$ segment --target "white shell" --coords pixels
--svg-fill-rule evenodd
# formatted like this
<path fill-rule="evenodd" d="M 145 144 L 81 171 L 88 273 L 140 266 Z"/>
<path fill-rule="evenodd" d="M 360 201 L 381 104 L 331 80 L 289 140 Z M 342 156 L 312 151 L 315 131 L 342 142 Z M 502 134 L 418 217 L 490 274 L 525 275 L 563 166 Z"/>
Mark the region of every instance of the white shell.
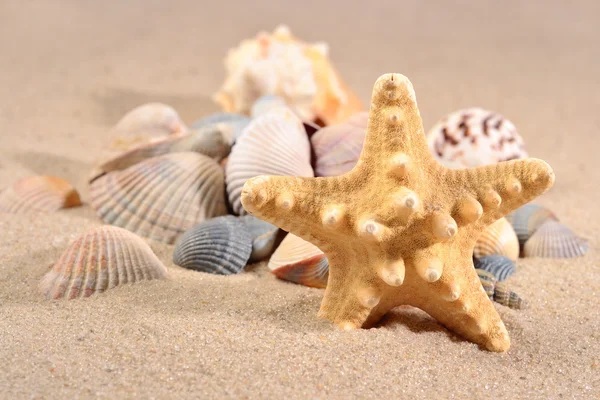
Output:
<path fill-rule="evenodd" d="M 328 276 L 328 261 L 325 255 L 319 248 L 295 235 L 288 233 L 279 246 L 273 254 L 268 264 L 268 268 L 280 279 L 312 287 L 326 287 Z"/>

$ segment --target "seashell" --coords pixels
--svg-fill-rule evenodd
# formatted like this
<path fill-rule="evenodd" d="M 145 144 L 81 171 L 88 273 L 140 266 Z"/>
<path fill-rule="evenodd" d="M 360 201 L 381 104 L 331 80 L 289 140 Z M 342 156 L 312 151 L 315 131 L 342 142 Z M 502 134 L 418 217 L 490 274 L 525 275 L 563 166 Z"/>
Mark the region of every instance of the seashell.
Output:
<path fill-rule="evenodd" d="M 252 253 L 250 257 L 250 262 L 257 262 L 267 259 L 273 252 L 279 228 L 271 224 L 251 215 L 240 216 L 239 218 L 246 226 L 252 238 Z"/>
<path fill-rule="evenodd" d="M 288 233 L 283 240 L 272 256 L 268 264 L 268 268 L 280 279 L 312 287 L 321 288 L 325 288 L 327 284 L 329 264 L 327 258 L 319 248 L 295 235 Z"/>
<path fill-rule="evenodd" d="M 492 255 L 501 255 L 506 257 L 513 261 L 517 261 L 519 254 L 519 245 L 517 237 L 510 223 L 505 218 L 501 218 L 489 226 L 488 226 L 478 239 L 475 245 L 473 253 L 475 258 L 480 258 Z"/>
<path fill-rule="evenodd" d="M 514 159 L 527 158 L 522 137 L 518 133 L 513 123 L 499 114 L 479 108 L 466 108 L 452 113 L 442 119 L 428 132 L 427 137 L 428 144 L 434 156 L 441 163 L 450 168 L 457 168 L 474 167 L 491 164 Z"/>
<path fill-rule="evenodd" d="M 176 243 L 173 258 L 175 264 L 185 268 L 214 274 L 227 275 L 240 273 L 248 261 L 252 251 L 252 238 L 244 222 L 232 216 L 221 216 L 200 223 L 184 233 Z"/>
<path fill-rule="evenodd" d="M 474 265 L 476 269 L 480 269 L 488 272 L 494 275 L 494 276 L 498 281 L 502 281 L 506 279 L 510 276 L 515 273 L 516 269 L 516 264 L 512 260 L 507 257 L 499 255 L 490 255 L 474 260 Z"/>
<path fill-rule="evenodd" d="M 316 121 L 321 119 L 327 125 L 341 122 L 354 113 L 362 110 L 362 106 L 356 95 L 349 90 L 329 61 L 327 44 L 322 43 L 310 44 L 303 42 L 292 36 L 288 27 L 282 25 L 276 28 L 272 34 L 260 31 L 255 38 L 242 41 L 237 48 L 229 50 L 225 62 L 227 77 L 221 88 L 214 96 L 215 101 L 226 111 L 239 113 L 248 115 L 254 102 L 263 95 L 271 94 L 283 97 L 288 105 L 298 111 L 302 120 Z"/>
<path fill-rule="evenodd" d="M 199 120 L 193 123 L 191 127 L 193 129 L 198 129 L 210 126 L 217 127 L 229 134 L 226 137 L 230 145 L 236 141 L 251 121 L 249 117 L 243 115 L 232 113 L 215 113 Z"/>
<path fill-rule="evenodd" d="M 283 97 L 276 95 L 270 94 L 266 94 L 257 99 L 252 106 L 250 112 L 250 117 L 255 118 L 275 108 L 287 105 L 286 101 Z"/>
<path fill-rule="evenodd" d="M 66 181 L 60 178 L 52 176 L 35 176 L 20 180 L 0 193 L 0 212 L 11 213 L 46 212 L 52 212 L 61 209 L 79 206 L 82 204 L 78 193 L 74 187 Z"/>
<path fill-rule="evenodd" d="M 517 235 L 521 249 L 523 249 L 526 241 L 533 235 L 542 224 L 549 220 L 558 221 L 558 218 L 549 210 L 538 205 L 529 203 L 523 206 L 506 216 L 506 218 L 511 224 Z"/>
<path fill-rule="evenodd" d="M 117 227 L 107 226 L 102 226 L 88 231 L 73 242 L 63 253 L 60 258 L 52 268 L 44 277 L 40 284 L 40 290 L 47 299 L 72 299 L 86 297 L 108 290 L 120 285 L 135 283 L 143 280 L 162 279 L 167 276 L 167 269 L 155 255 L 145 241 L 128 231 Z"/>
<path fill-rule="evenodd" d="M 356 164 L 361 153 L 365 138 L 368 119 L 368 112 L 363 112 L 354 115 L 344 122 L 340 124 L 328 126 L 317 131 L 311 138 L 311 143 L 314 150 L 316 159 L 315 172 L 315 176 L 337 176 L 349 172 Z"/>
<path fill-rule="evenodd" d="M 122 227 L 144 237 L 167 243 L 173 243 L 178 236 L 200 222 L 226 213 L 223 170 L 213 159 L 197 153 L 183 152 L 169 154 L 148 159 L 121 171 L 114 171 L 100 177 L 90 184 L 91 202 L 97 213 L 106 223 Z"/>
<path fill-rule="evenodd" d="M 527 302 L 514 292 L 510 290 L 506 284 L 498 281 L 492 273 L 480 269 L 476 269 L 478 275 L 484 290 L 490 299 L 502 305 L 507 306 L 512 309 L 524 309 L 528 306 Z"/>
<path fill-rule="evenodd" d="M 525 257 L 560 258 L 572 258 L 582 256 L 588 249 L 588 242 L 576 236 L 573 231 L 564 225 L 556 221 L 548 220 L 540 226 L 524 245 L 524 253 Z"/>
<path fill-rule="evenodd" d="M 310 177 L 314 176 L 310 161 L 310 144 L 301 121 L 297 118 L 289 108 L 282 107 L 270 111 L 253 120 L 238 141 L 233 147 L 226 166 L 226 186 L 230 204 L 236 214 L 247 214 L 242 206 L 240 198 L 243 185 L 249 179 L 256 176 L 265 174 L 274 175 Z"/>

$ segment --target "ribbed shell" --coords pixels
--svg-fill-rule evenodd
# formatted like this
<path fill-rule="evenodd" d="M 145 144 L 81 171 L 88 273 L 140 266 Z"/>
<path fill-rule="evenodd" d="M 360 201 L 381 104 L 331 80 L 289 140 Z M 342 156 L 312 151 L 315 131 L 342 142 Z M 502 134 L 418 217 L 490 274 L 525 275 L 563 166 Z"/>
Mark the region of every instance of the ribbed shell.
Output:
<path fill-rule="evenodd" d="M 514 292 L 510 290 L 506 283 L 498 282 L 494 275 L 486 271 L 479 269 L 475 269 L 478 275 L 481 283 L 486 293 L 490 299 L 503 305 L 513 309 L 523 309 L 527 308 L 527 302 Z"/>
<path fill-rule="evenodd" d="M 233 147 L 226 166 L 226 184 L 229 201 L 235 213 L 239 215 L 247 213 L 242 206 L 240 198 L 243 185 L 249 179 L 262 174 L 271 175 L 294 176 L 310 177 L 314 176 L 310 161 L 310 145 L 302 123 L 289 108 L 281 107 L 270 111 L 253 120 Z"/>
<path fill-rule="evenodd" d="M 227 275 L 240 273 L 248 261 L 252 250 L 252 238 L 244 222 L 232 216 L 221 216 L 198 224 L 181 236 L 175 247 L 173 258 L 175 264 L 185 268 L 215 274 Z"/>
<path fill-rule="evenodd" d="M 525 257 L 562 258 L 572 258 L 581 256 L 588 250 L 588 243 L 583 239 L 576 236 L 573 231 L 564 225 L 556 221 L 549 220 L 542 224 L 525 244 L 524 249 L 524 253 Z"/>
<path fill-rule="evenodd" d="M 537 230 L 542 224 L 549 220 L 558 221 L 558 219 L 554 213 L 547 209 L 535 204 L 526 204 L 508 215 L 506 217 L 513 227 L 518 238 L 521 249 L 523 249 L 525 243 Z"/>
<path fill-rule="evenodd" d="M 475 245 L 473 253 L 475 258 L 479 258 L 491 255 L 500 255 L 508 257 L 511 261 L 517 261 L 519 254 L 519 245 L 517 237 L 510 223 L 505 218 L 501 218 L 492 224 L 488 226 L 478 239 Z"/>
<path fill-rule="evenodd" d="M 57 210 L 81 205 L 81 201 L 78 193 L 74 187 L 69 183 L 61 178 L 50 176 L 35 176 L 20 180 L 0 193 L 0 212 L 13 213 L 46 212 L 52 212 Z"/>
<path fill-rule="evenodd" d="M 247 127 L 251 120 L 249 117 L 239 114 L 223 112 L 225 113 L 216 113 L 203 118 L 193 123 L 191 127 L 193 129 L 197 129 L 211 126 L 215 127 L 222 126 L 228 127 L 229 136 L 227 138 L 229 141 L 230 145 L 234 143 L 239 138 L 246 127 Z"/>
<path fill-rule="evenodd" d="M 164 155 L 143 161 L 124 170 L 111 172 L 93 181 L 90 186 L 92 204 L 98 214 L 106 223 L 122 227 L 144 237 L 167 243 L 173 243 L 179 235 L 204 220 L 226 214 L 224 194 L 224 181 L 222 168 L 213 160 L 197 153 L 185 152 Z"/>
<path fill-rule="evenodd" d="M 120 285 L 138 282 L 143 280 L 162 279 L 167 276 L 167 269 L 155 255 L 147 244 L 141 238 L 126 230 L 117 227 L 104 226 L 90 230 L 78 238 L 64 251 L 60 258 L 52 268 L 44 277 L 40 285 L 40 290 L 47 299 L 72 299 L 86 297 L 105 291 Z"/>
<path fill-rule="evenodd" d="M 516 272 L 516 264 L 510 259 L 504 256 L 498 255 L 490 255 L 492 256 L 487 256 L 474 260 L 474 265 L 476 269 L 480 269 L 488 272 L 494 275 L 498 281 L 503 281 Z"/>
<path fill-rule="evenodd" d="M 362 112 L 354 115 L 341 124 L 328 126 L 317 131 L 311 138 L 311 143 L 315 153 L 316 159 L 315 172 L 316 176 L 338 176 L 350 171 L 356 164 L 361 153 L 365 138 L 368 119 L 368 112 Z"/>
<path fill-rule="evenodd" d="M 252 253 L 250 257 L 250 262 L 257 262 L 267 259 L 272 254 L 279 229 L 279 228 L 271 224 L 251 215 L 247 215 L 239 217 L 245 224 L 252 238 Z"/>
<path fill-rule="evenodd" d="M 286 106 L 286 101 L 283 97 L 276 95 L 271 94 L 267 94 L 262 96 L 255 101 L 251 108 L 250 113 L 251 117 L 255 118 L 277 107 Z"/>

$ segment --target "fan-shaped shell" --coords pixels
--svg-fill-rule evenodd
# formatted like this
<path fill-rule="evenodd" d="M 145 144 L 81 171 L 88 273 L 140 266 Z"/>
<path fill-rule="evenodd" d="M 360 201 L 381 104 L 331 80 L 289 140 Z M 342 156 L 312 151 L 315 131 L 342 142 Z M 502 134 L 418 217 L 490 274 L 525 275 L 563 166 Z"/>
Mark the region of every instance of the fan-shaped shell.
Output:
<path fill-rule="evenodd" d="M 257 99 L 254 103 L 251 108 L 250 114 L 253 119 L 271 110 L 282 106 L 286 106 L 286 101 L 283 97 L 276 95 L 270 94 L 266 94 Z"/>
<path fill-rule="evenodd" d="M 486 293 L 490 299 L 503 305 L 513 309 L 523 309 L 527 308 L 527 302 L 514 292 L 504 283 L 498 282 L 494 275 L 489 272 L 479 269 L 475 269 L 478 275 L 481 283 Z"/>
<path fill-rule="evenodd" d="M 368 119 L 368 112 L 362 112 L 354 115 L 344 122 L 340 124 L 328 126 L 317 131 L 311 138 L 311 143 L 314 150 L 316 159 L 315 170 L 315 176 L 338 176 L 350 171 L 356 164 L 361 153 L 365 138 Z"/>
<path fill-rule="evenodd" d="M 111 172 L 91 182 L 91 202 L 100 217 L 107 223 L 125 228 L 141 236 L 172 244 L 178 236 L 201 221 L 227 213 L 224 196 L 224 181 L 222 168 L 212 159 L 198 153 L 184 152 L 164 155 L 143 161 L 124 170 Z"/>
<path fill-rule="evenodd" d="M 63 253 L 58 261 L 44 277 L 40 285 L 41 292 L 49 299 L 70 299 L 86 297 L 108 290 L 123 284 L 130 284 L 144 280 L 161 279 L 167 277 L 167 270 L 145 242 L 133 233 L 117 227 L 103 226 L 88 231 L 73 242 Z"/>
<path fill-rule="evenodd" d="M 280 279 L 312 287 L 322 288 L 326 287 L 328 278 L 328 261 L 325 255 L 319 248 L 295 235 L 288 233 L 279 246 L 273 254 L 268 264 L 269 269 Z"/>
<path fill-rule="evenodd" d="M 525 244 L 524 249 L 524 253 L 525 257 L 562 258 L 572 258 L 581 256 L 588 250 L 588 243 L 584 240 L 576 236 L 573 231 L 564 225 L 556 221 L 549 220 L 540 226 L 537 230 Z"/>
<path fill-rule="evenodd" d="M 519 245 L 517 237 L 510 223 L 505 218 L 501 218 L 492 224 L 488 226 L 478 239 L 474 248 L 474 257 L 479 258 L 492 255 L 500 255 L 505 256 L 511 260 L 516 261 L 519 255 Z"/>
<path fill-rule="evenodd" d="M 57 210 L 81 205 L 81 201 L 78 193 L 74 187 L 66 181 L 60 178 L 52 176 L 35 176 L 20 180 L 0 193 L 0 212 L 13 213 L 44 212 L 52 212 Z"/>
<path fill-rule="evenodd" d="M 302 123 L 289 108 L 282 107 L 270 111 L 253 120 L 233 147 L 226 166 L 226 181 L 228 197 L 233 210 L 237 214 L 247 214 L 242 206 L 240 198 L 243 185 L 248 179 L 260 175 L 277 175 L 310 177 L 314 176 L 310 161 L 310 145 Z"/>
<path fill-rule="evenodd" d="M 237 141 L 237 140 L 244 130 L 252 120 L 248 117 L 243 115 L 225 112 L 223 113 L 216 113 L 203 118 L 197 121 L 192 124 L 192 129 L 205 128 L 211 126 L 214 128 L 223 129 L 225 126 L 224 132 L 229 133 L 226 137 L 230 145 Z"/>
<path fill-rule="evenodd" d="M 499 255 L 490 255 L 474 260 L 474 265 L 476 269 L 480 269 L 488 272 L 493 274 L 498 281 L 503 281 L 516 272 L 516 264 L 512 260 L 507 257 Z"/>
<path fill-rule="evenodd" d="M 222 216 L 202 222 L 184 233 L 178 240 L 174 251 L 173 262 L 182 267 L 208 273 L 225 275 L 236 274 L 242 271 L 249 259 L 252 249 L 252 238 L 244 222 L 232 216 Z"/>
<path fill-rule="evenodd" d="M 251 215 L 247 215 L 239 217 L 245 224 L 252 238 L 252 253 L 250 257 L 250 262 L 257 262 L 267 259 L 273 252 L 279 228 L 269 223 Z"/>
<path fill-rule="evenodd" d="M 506 217 L 513 227 L 518 238 L 521 249 L 523 249 L 525 243 L 537 230 L 544 223 L 549 220 L 558 221 L 558 218 L 549 210 L 541 206 L 534 204 L 526 204 L 508 215 Z"/>
<path fill-rule="evenodd" d="M 448 167 L 457 168 L 474 167 L 496 163 L 513 159 L 526 158 L 527 154 L 522 137 L 518 133 L 513 123 L 499 114 L 479 108 L 467 108 L 451 113 L 434 125 L 427 135 L 427 140 L 430 148 L 434 155 L 440 162 Z"/>

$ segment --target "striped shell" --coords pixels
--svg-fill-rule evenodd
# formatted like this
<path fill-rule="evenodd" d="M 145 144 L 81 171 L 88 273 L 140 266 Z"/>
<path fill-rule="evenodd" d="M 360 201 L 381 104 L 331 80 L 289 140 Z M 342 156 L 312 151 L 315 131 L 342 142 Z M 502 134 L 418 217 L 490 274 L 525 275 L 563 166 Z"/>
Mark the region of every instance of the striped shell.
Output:
<path fill-rule="evenodd" d="M 0 212 L 11 213 L 46 212 L 52 212 L 57 210 L 81 205 L 81 201 L 78 193 L 74 187 L 66 181 L 60 178 L 52 176 L 35 176 L 20 180 L 0 193 Z"/>
<path fill-rule="evenodd" d="M 524 148 L 524 142 L 512 122 L 500 115 L 480 108 L 467 108 L 452 113 L 441 120 L 428 132 L 427 137 L 428 144 L 434 156 L 444 165 L 451 168 L 457 168 L 474 167 L 491 164 L 514 159 L 526 158 L 527 154 Z"/>
<path fill-rule="evenodd" d="M 476 269 L 478 275 L 483 288 L 490 299 L 502 305 L 507 306 L 512 309 L 524 309 L 528 306 L 527 302 L 518 295 L 509 289 L 509 287 L 504 283 L 498 282 L 494 275 L 484 270 Z"/>
<path fill-rule="evenodd" d="M 108 290 L 123 284 L 130 284 L 144 280 L 161 279 L 167 277 L 167 269 L 155 255 L 145 241 L 128 231 L 117 227 L 107 226 L 102 226 L 88 231 L 73 242 L 63 253 L 58 261 L 44 277 L 39 287 L 44 296 L 49 299 L 72 299 L 86 297 Z"/>
<path fill-rule="evenodd" d="M 361 153 L 365 138 L 368 119 L 368 113 L 364 112 L 354 115 L 341 124 L 328 126 L 317 131 L 311 138 L 311 143 L 315 153 L 316 158 L 315 171 L 315 176 L 338 176 L 350 171 L 356 164 Z"/>
<path fill-rule="evenodd" d="M 267 259 L 273 252 L 279 228 L 269 223 L 251 215 L 246 215 L 238 218 L 243 221 L 247 228 L 252 238 L 252 253 L 250 257 L 250 262 L 257 262 Z"/>
<path fill-rule="evenodd" d="M 588 250 L 588 242 L 576 236 L 572 230 L 557 221 L 550 220 L 543 223 L 525 244 L 524 249 L 524 253 L 525 257 L 560 258 L 572 258 L 581 256 Z"/>
<path fill-rule="evenodd" d="M 478 239 L 473 250 L 473 254 L 475 258 L 479 258 L 491 255 L 501 255 L 506 257 L 513 261 L 517 260 L 519 256 L 519 245 L 517 237 L 510 223 L 504 217 L 500 219 L 488 226 Z"/>
<path fill-rule="evenodd" d="M 185 268 L 214 274 L 227 275 L 240 273 L 248 261 L 252 250 L 252 238 L 244 222 L 232 216 L 222 216 L 202 222 L 184 233 L 176 243 L 173 258 L 175 264 Z"/>
<path fill-rule="evenodd" d="M 310 162 L 310 145 L 302 123 L 288 107 L 282 107 L 270 111 L 253 120 L 244 133 L 233 147 L 226 166 L 226 186 L 230 204 L 236 214 L 247 214 L 242 206 L 240 198 L 243 185 L 248 179 L 260 175 L 274 175 L 312 177 L 313 171 Z"/>
<path fill-rule="evenodd" d="M 113 171 L 95 180 L 90 184 L 91 202 L 98 214 L 106 223 L 122 227 L 144 237 L 167 243 L 173 243 L 179 235 L 204 220 L 227 213 L 225 204 L 223 174 L 222 168 L 213 160 L 197 153 L 186 152 L 168 154 L 143 161 L 122 171 Z"/>
<path fill-rule="evenodd" d="M 234 143 L 241 135 L 250 122 L 252 120 L 248 117 L 243 115 L 232 113 L 215 113 L 199 120 L 193 123 L 191 127 L 193 129 L 197 129 L 209 127 L 217 128 L 221 129 L 226 128 L 224 131 L 228 133 L 227 137 L 226 137 L 230 145 Z"/>
<path fill-rule="evenodd" d="M 549 220 L 558 221 L 558 218 L 549 210 L 541 206 L 534 204 L 526 204 L 508 215 L 506 217 L 513 227 L 518 238 L 521 249 L 523 249 L 525 243 L 537 230 L 542 224 Z"/>
<path fill-rule="evenodd" d="M 254 103 L 251 108 L 250 115 L 253 119 L 277 107 L 286 106 L 286 101 L 283 97 L 276 95 L 270 94 L 266 94 L 257 99 Z"/>
<path fill-rule="evenodd" d="M 490 255 L 474 260 L 474 265 L 476 269 L 480 269 L 493 274 L 495 278 L 499 281 L 503 281 L 516 272 L 516 264 L 510 259 L 504 256 L 498 255 Z"/>
<path fill-rule="evenodd" d="M 322 288 L 326 287 L 328 278 L 328 261 L 325 255 L 319 248 L 295 235 L 288 233 L 272 256 L 267 266 L 278 278 L 311 287 Z"/>

